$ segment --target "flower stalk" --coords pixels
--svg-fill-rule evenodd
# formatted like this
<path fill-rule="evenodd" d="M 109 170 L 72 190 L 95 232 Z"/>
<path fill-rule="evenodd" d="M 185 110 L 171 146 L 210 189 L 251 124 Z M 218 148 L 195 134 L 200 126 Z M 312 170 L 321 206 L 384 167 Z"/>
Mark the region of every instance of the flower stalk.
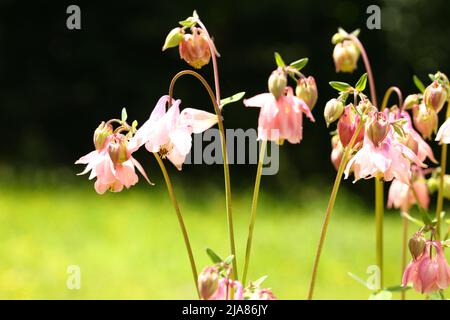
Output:
<path fill-rule="evenodd" d="M 439 186 L 437 199 L 436 212 L 436 221 L 437 219 L 436 228 L 436 240 L 440 241 L 441 237 L 441 213 L 443 209 L 444 193 L 444 178 L 446 173 L 447 151 L 447 144 L 443 143 L 441 149 L 441 158 L 440 163 L 441 167 L 439 179 Z M 450 102 L 449 98 L 447 105 L 446 115 L 445 119 L 448 119 L 450 116 L 450 108 L 449 106 Z M 449 233 L 450 231 L 450 225 L 449 227 Z"/>

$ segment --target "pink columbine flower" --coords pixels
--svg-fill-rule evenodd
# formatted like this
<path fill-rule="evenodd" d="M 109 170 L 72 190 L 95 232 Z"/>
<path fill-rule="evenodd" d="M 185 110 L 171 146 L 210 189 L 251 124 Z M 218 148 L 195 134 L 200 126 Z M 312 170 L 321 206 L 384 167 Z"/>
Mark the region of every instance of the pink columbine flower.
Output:
<path fill-rule="evenodd" d="M 238 281 L 234 280 L 230 280 L 229 278 L 221 278 L 218 282 L 217 288 L 215 292 L 207 300 L 230 300 L 232 295 L 234 300 L 243 300 L 243 288 L 242 284 Z"/>
<path fill-rule="evenodd" d="M 370 137 L 367 131 L 374 123 L 378 118 L 379 113 L 374 113 L 371 120 L 366 123 L 366 132 L 362 148 L 351 158 L 346 167 L 345 172 L 345 178 L 347 178 L 353 169 L 355 178 L 354 182 L 362 178 L 367 179 L 381 175 L 385 181 L 390 181 L 396 178 L 405 183 L 409 184 L 411 177 L 411 161 L 420 166 L 426 167 L 410 149 L 393 138 L 392 128 L 389 127 L 387 135 L 383 140 L 373 142 Z"/>
<path fill-rule="evenodd" d="M 450 118 L 448 118 L 441 126 L 438 131 L 436 136 L 435 141 L 439 141 L 441 143 L 446 144 L 450 144 Z"/>
<path fill-rule="evenodd" d="M 394 179 L 391 184 L 388 195 L 388 208 L 399 208 L 403 212 L 408 212 L 411 206 L 417 202 L 413 192 L 410 185 L 404 183 L 397 179 Z M 428 209 L 430 200 L 428 188 L 425 179 L 421 176 L 415 180 L 412 185 L 419 201 L 419 205 L 423 208 Z"/>
<path fill-rule="evenodd" d="M 94 186 L 97 193 L 102 194 L 109 190 L 115 192 L 120 192 L 124 186 L 128 189 L 138 182 L 138 177 L 135 171 L 135 166 L 138 170 L 151 185 L 151 183 L 144 170 L 137 160 L 132 157 L 132 151 L 128 145 L 128 138 L 119 133 L 103 137 L 103 143 L 97 143 L 94 135 L 94 142 L 96 146 L 96 150 L 91 152 L 77 160 L 74 164 L 87 164 L 85 170 L 78 175 L 82 175 L 91 171 L 89 179 L 97 178 Z"/>
<path fill-rule="evenodd" d="M 420 293 L 430 293 L 435 292 L 441 289 L 446 289 L 450 284 L 450 267 L 447 262 L 440 242 L 436 241 L 428 241 L 425 250 L 418 258 L 411 261 L 405 269 L 402 281 L 402 285 L 405 286 L 409 283 L 413 284 L 415 290 Z M 431 256 L 431 248 L 434 248 L 436 252 L 434 256 Z"/>
<path fill-rule="evenodd" d="M 192 145 L 192 133 L 201 133 L 216 124 L 218 120 L 216 115 L 204 111 L 191 108 L 185 108 L 181 113 L 179 108 L 181 101 L 172 99 L 172 105 L 166 112 L 166 103 L 170 100 L 167 95 L 160 98 L 149 118 L 136 133 L 130 142 L 131 148 L 134 150 L 145 144 L 146 149 L 150 152 L 159 152 L 162 157 L 169 159 L 180 171 Z"/>
<path fill-rule="evenodd" d="M 284 89 L 284 93 L 277 98 L 271 93 L 262 93 L 244 101 L 245 106 L 250 107 L 261 107 L 258 123 L 258 140 L 268 140 L 280 142 L 286 139 L 291 143 L 300 143 L 302 139 L 302 113 L 305 113 L 308 118 L 314 122 L 314 118 L 308 106 L 304 101 L 293 95 L 293 89 L 288 86 Z"/>

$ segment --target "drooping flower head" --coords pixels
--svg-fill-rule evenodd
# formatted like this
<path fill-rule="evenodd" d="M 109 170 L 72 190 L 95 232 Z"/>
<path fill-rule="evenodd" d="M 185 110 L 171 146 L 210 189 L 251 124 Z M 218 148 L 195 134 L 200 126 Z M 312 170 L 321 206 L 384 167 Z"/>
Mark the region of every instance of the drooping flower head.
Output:
<path fill-rule="evenodd" d="M 97 178 L 94 186 L 97 193 L 102 194 L 109 190 L 115 192 L 120 192 L 124 187 L 128 189 L 138 182 L 138 177 L 135 171 L 135 167 L 143 175 L 147 182 L 151 184 L 144 170 L 137 160 L 132 157 L 132 154 L 135 150 L 129 147 L 129 135 L 124 135 L 118 131 L 114 134 L 111 123 L 102 122 L 99 127 L 95 130 L 94 137 L 95 150 L 77 160 L 74 164 L 87 164 L 86 168 L 80 175 L 90 172 L 89 179 Z M 124 123 L 122 127 L 132 130 L 128 133 L 132 133 L 133 128 Z"/>
<path fill-rule="evenodd" d="M 286 85 L 286 73 L 281 67 L 273 72 L 268 81 L 270 93 L 263 93 L 255 96 L 249 99 L 244 99 L 244 105 L 248 107 L 261 107 L 258 124 L 258 140 L 269 140 L 281 143 L 285 140 L 291 143 L 300 143 L 302 139 L 302 130 L 303 112 L 311 121 L 315 121 L 308 106 L 304 101 L 293 94 L 293 89 Z"/>
<path fill-rule="evenodd" d="M 353 105 L 354 104 L 350 104 L 345 107 L 343 114 L 340 117 L 337 126 L 340 141 L 345 148 L 350 142 L 361 120 Z M 364 139 L 364 130 L 360 130 L 360 131 L 355 141 L 355 145 L 360 142 Z"/>
<path fill-rule="evenodd" d="M 447 262 L 444 254 L 441 242 L 437 241 L 427 241 L 422 254 L 416 258 L 415 258 L 409 263 L 404 272 L 402 281 L 402 285 L 405 286 L 409 283 L 412 283 L 415 290 L 420 293 L 432 293 L 437 291 L 446 289 L 450 283 L 450 267 Z M 432 250 L 435 252 L 433 256 Z"/>
<path fill-rule="evenodd" d="M 166 111 L 166 106 L 169 101 L 169 96 L 162 96 L 159 100 L 149 118 L 136 133 L 130 142 L 132 149 L 136 149 L 143 145 L 150 152 L 157 152 L 163 157 L 171 161 L 180 171 L 185 160 L 191 149 L 192 143 L 192 139 L 191 135 L 194 133 L 201 133 L 216 124 L 218 120 L 217 115 L 200 110 L 191 108 L 185 108 L 180 113 L 180 108 L 181 100 L 176 100 L 172 99 L 170 108 Z"/>
<path fill-rule="evenodd" d="M 424 103 L 427 107 L 433 109 L 437 114 L 442 109 L 444 105 L 447 100 L 447 88 L 441 83 L 437 80 L 434 80 L 425 90 L 423 96 Z"/>
<path fill-rule="evenodd" d="M 333 53 L 333 57 L 336 69 L 336 72 L 345 72 L 349 73 L 354 71 L 357 67 L 357 64 L 360 53 L 357 47 L 352 40 L 345 40 L 344 41 L 337 43 L 334 48 Z"/>
<path fill-rule="evenodd" d="M 301 78 L 298 80 L 295 92 L 297 97 L 304 101 L 307 104 L 311 111 L 312 111 L 317 101 L 318 97 L 318 93 L 317 88 L 314 77 L 310 76 L 306 78 Z"/>
<path fill-rule="evenodd" d="M 426 139 L 430 139 L 432 134 L 436 132 L 438 123 L 438 119 L 437 114 L 433 108 L 429 108 L 423 103 L 419 105 L 416 105 L 413 109 L 413 118 L 414 124 L 417 129 L 422 135 Z"/>

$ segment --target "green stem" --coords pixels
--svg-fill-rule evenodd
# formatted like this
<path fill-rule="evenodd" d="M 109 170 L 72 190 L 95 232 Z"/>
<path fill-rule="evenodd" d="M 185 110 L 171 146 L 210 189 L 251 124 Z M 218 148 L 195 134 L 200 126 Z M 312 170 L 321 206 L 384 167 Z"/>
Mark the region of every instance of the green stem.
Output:
<path fill-rule="evenodd" d="M 443 143 L 441 149 L 441 163 L 440 161 L 441 167 L 439 181 L 439 185 L 437 201 L 436 212 L 436 217 L 437 221 L 436 226 L 436 240 L 440 241 L 441 229 L 441 213 L 443 209 L 443 205 L 444 197 L 443 198 L 444 190 L 444 180 L 446 172 L 447 152 L 447 144 Z M 450 98 L 447 103 L 446 117 L 444 118 L 447 119 L 450 117 L 450 108 L 449 106 L 450 102 Z M 450 232 L 450 226 L 449 229 Z"/>
<path fill-rule="evenodd" d="M 377 264 L 380 269 L 380 283 L 382 289 L 384 285 L 383 255 L 383 227 L 384 205 L 384 190 L 382 176 L 377 176 L 375 179 L 375 209 L 376 231 L 376 260 Z"/>
<path fill-rule="evenodd" d="M 172 183 L 163 162 L 157 153 L 153 153 L 160 167 L 163 174 L 169 195 L 176 213 L 178 220 L 183 236 L 185 244 L 188 254 L 192 271 L 195 286 L 197 293 L 200 299 L 200 294 L 197 283 L 198 277 L 196 266 L 193 254 L 188 235 L 186 227 L 177 201 L 175 195 Z"/>
<path fill-rule="evenodd" d="M 382 106 L 381 104 L 380 110 L 383 111 L 387 106 L 388 100 L 389 102 L 390 95 L 394 92 L 396 93 L 399 101 L 399 108 L 402 108 L 403 106 L 403 96 L 401 91 L 398 87 L 392 86 L 390 87 L 389 87 L 387 91 L 386 91 L 382 101 Z"/>
<path fill-rule="evenodd" d="M 408 245 L 407 247 L 408 241 L 408 226 L 409 222 L 407 218 L 402 216 L 403 226 L 402 243 L 401 264 L 402 262 L 401 271 L 401 278 L 403 277 L 403 273 L 406 267 L 407 261 L 407 251 Z M 401 294 L 401 300 L 405 300 L 406 298 L 406 291 L 402 289 Z"/>
<path fill-rule="evenodd" d="M 345 149 L 344 154 L 338 169 L 326 211 L 325 218 L 322 227 L 319 241 L 314 261 L 312 274 L 309 287 L 308 296 L 308 300 L 312 300 L 314 292 L 315 284 L 317 276 L 319 263 L 328 227 L 338 191 L 342 177 L 344 171 L 351 151 L 354 145 L 360 131 L 364 127 L 364 122 L 362 118 L 349 144 Z"/>
<path fill-rule="evenodd" d="M 224 173 L 225 187 L 226 204 L 228 228 L 230 245 L 231 253 L 234 257 L 232 264 L 233 268 L 232 278 L 236 280 L 238 279 L 237 262 L 234 234 L 231 198 L 231 186 L 227 152 L 225 131 L 222 117 L 220 109 L 213 91 L 206 80 L 201 75 L 194 71 L 190 70 L 184 70 L 176 74 L 173 78 L 170 84 L 169 91 L 170 101 L 173 94 L 174 85 L 178 78 L 184 75 L 192 75 L 200 81 L 207 91 L 213 104 L 214 110 L 218 118 L 218 125 L 220 134 Z"/>
<path fill-rule="evenodd" d="M 242 283 L 245 288 L 250 256 L 253 236 L 253 232 L 255 224 L 256 218 L 256 212 L 259 193 L 261 177 L 265 152 L 267 141 L 263 140 L 261 144 L 257 170 L 254 188 L 252 203 L 248 235 L 246 249 L 245 259 L 244 263 Z"/>

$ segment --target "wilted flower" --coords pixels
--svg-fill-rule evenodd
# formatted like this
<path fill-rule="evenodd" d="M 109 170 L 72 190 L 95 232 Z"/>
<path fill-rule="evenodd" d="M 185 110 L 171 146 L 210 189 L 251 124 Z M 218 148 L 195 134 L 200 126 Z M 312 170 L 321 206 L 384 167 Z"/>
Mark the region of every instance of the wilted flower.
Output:
<path fill-rule="evenodd" d="M 441 110 L 445 103 L 447 99 L 447 89 L 441 84 L 437 81 L 435 79 L 425 90 L 423 96 L 423 100 L 426 105 L 428 108 L 432 108 L 437 114 Z"/>
<path fill-rule="evenodd" d="M 357 67 L 357 62 L 360 54 L 359 50 L 352 40 L 345 40 L 340 42 L 335 45 L 333 53 L 333 57 L 336 69 L 336 72 L 353 72 Z"/>
<path fill-rule="evenodd" d="M 413 118 L 415 126 L 425 139 L 431 138 L 432 133 L 436 131 L 438 123 L 438 118 L 436 113 L 433 108 L 428 108 L 425 104 L 421 104 L 413 109 Z"/>
<path fill-rule="evenodd" d="M 311 76 L 307 77 L 309 78 L 300 78 L 298 81 L 295 92 L 297 97 L 301 99 L 307 104 L 311 111 L 312 110 L 313 110 L 318 98 L 318 94 L 317 87 L 315 81 L 315 79 Z"/>
<path fill-rule="evenodd" d="M 350 142 L 360 122 L 360 117 L 354 109 L 353 104 L 350 104 L 346 106 L 342 115 L 339 119 L 337 126 L 340 141 L 345 148 Z M 364 130 L 360 130 L 360 131 L 355 141 L 355 145 L 356 144 L 364 139 Z"/>
<path fill-rule="evenodd" d="M 211 56 L 211 51 L 208 38 L 204 31 L 201 28 L 193 27 L 191 29 L 192 34 L 184 34 L 182 39 L 179 43 L 179 49 L 180 57 L 193 67 L 199 69 L 203 66 L 209 63 Z"/>
<path fill-rule="evenodd" d="M 284 94 L 277 98 L 271 93 L 265 93 L 257 95 L 249 99 L 243 100 L 246 107 L 261 107 L 258 123 L 258 140 L 268 140 L 280 142 L 286 139 L 291 143 L 300 143 L 302 139 L 302 130 L 303 112 L 312 121 L 314 121 L 312 114 L 305 102 L 293 95 L 293 91 L 291 87 L 286 87 Z"/>
<path fill-rule="evenodd" d="M 192 133 L 201 133 L 216 124 L 218 120 L 216 115 L 204 111 L 191 108 L 185 108 L 181 113 L 179 108 L 181 101 L 172 99 L 172 106 L 166 111 L 166 104 L 169 100 L 169 96 L 162 96 L 159 100 L 149 118 L 136 133 L 130 142 L 134 150 L 145 144 L 146 149 L 150 152 L 159 152 L 162 157 L 169 159 L 180 171 L 184 161 L 192 146 Z"/>
<path fill-rule="evenodd" d="M 445 257 L 441 243 L 438 241 L 428 241 L 422 255 L 416 259 L 413 259 L 405 269 L 402 281 L 402 285 L 405 286 L 409 283 L 412 283 L 415 290 L 420 293 L 432 293 L 448 287 L 450 283 L 450 267 L 447 262 Z M 431 248 L 434 247 L 435 255 L 431 257 Z"/>
<path fill-rule="evenodd" d="M 439 141 L 440 143 L 449 144 L 450 144 L 450 118 L 448 118 L 441 126 L 438 131 L 436 136 L 435 141 Z"/>
<path fill-rule="evenodd" d="M 333 98 L 326 103 L 324 110 L 324 117 L 327 124 L 327 126 L 335 121 L 339 119 L 344 111 L 344 107 L 343 102 L 335 98 Z"/>

